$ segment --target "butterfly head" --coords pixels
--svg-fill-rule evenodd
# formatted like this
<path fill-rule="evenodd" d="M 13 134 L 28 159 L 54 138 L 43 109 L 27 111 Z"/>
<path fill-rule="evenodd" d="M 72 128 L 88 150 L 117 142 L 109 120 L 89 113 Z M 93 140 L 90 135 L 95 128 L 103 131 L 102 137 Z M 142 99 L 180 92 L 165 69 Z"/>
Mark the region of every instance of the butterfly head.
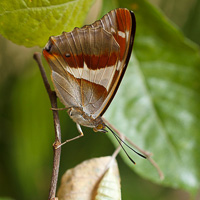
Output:
<path fill-rule="evenodd" d="M 106 133 L 107 131 L 105 129 L 106 126 L 105 125 L 103 122 L 103 121 L 95 127 L 92 129 L 96 132 L 102 132 Z"/>

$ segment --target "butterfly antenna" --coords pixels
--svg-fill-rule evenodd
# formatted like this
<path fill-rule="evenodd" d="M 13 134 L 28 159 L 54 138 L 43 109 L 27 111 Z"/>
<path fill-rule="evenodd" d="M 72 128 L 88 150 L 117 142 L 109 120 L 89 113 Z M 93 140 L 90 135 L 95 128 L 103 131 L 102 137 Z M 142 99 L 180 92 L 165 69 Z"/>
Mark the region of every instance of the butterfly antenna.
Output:
<path fill-rule="evenodd" d="M 131 147 L 118 136 L 109 126 L 105 125 L 111 132 L 117 140 L 120 145 L 130 160 L 135 164 L 135 162 L 133 161 L 125 150 L 121 143 L 122 142 L 124 144 L 130 149 L 138 155 L 146 159 L 146 157 L 135 150 Z"/>

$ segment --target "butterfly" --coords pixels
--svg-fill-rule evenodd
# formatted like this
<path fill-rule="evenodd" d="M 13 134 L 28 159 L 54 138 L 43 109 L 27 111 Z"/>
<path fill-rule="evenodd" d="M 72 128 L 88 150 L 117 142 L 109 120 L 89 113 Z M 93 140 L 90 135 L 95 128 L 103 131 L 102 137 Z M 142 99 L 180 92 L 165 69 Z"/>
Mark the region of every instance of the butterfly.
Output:
<path fill-rule="evenodd" d="M 105 112 L 113 99 L 117 91 L 126 70 L 132 51 L 136 27 L 136 23 L 134 13 L 125 8 L 120 8 L 111 11 L 105 15 L 99 20 L 90 25 L 86 25 L 81 28 L 75 28 L 70 32 L 63 32 L 62 35 L 51 37 L 43 50 L 43 54 L 51 69 L 51 77 L 57 95 L 66 108 L 69 115 L 76 124 L 80 135 L 72 139 L 84 136 L 80 126 L 92 127 L 94 131 L 107 132 L 105 127 L 109 127 L 103 121 L 102 116 Z"/>

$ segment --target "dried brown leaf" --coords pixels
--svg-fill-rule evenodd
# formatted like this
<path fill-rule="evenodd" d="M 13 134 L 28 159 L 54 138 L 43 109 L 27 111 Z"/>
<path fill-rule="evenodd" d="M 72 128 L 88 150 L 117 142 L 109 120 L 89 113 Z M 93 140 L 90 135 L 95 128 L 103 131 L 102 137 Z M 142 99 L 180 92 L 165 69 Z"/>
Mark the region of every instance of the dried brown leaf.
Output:
<path fill-rule="evenodd" d="M 118 168 L 117 163 L 112 157 L 108 156 L 108 157 L 95 158 L 90 160 L 85 161 L 75 167 L 75 168 L 67 170 L 67 171 L 63 176 L 61 181 L 61 185 L 58 191 L 59 200 L 117 200 L 121 200 L 120 180 Z"/>

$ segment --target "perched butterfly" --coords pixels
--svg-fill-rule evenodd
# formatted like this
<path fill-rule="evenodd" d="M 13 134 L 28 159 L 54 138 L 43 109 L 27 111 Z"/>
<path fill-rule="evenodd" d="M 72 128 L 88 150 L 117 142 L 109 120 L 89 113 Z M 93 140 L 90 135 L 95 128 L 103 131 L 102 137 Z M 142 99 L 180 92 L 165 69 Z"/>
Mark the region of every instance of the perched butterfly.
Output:
<path fill-rule="evenodd" d="M 132 49 L 136 27 L 136 23 L 134 13 L 126 9 L 119 8 L 111 11 L 104 16 L 99 20 L 90 25 L 86 25 L 81 28 L 74 28 L 74 30 L 70 32 L 64 32 L 59 36 L 51 37 L 43 50 L 43 54 L 50 66 L 52 72 L 51 76 L 55 89 L 57 95 L 68 111 L 69 115 L 77 125 L 80 136 L 74 137 L 77 138 L 84 135 L 80 125 L 93 128 L 94 131 L 108 132 L 104 129 L 107 127 L 111 130 L 102 120 L 102 116 L 110 104 L 115 95 L 123 77 L 129 61 Z M 119 143 L 119 136 L 115 135 Z"/>

